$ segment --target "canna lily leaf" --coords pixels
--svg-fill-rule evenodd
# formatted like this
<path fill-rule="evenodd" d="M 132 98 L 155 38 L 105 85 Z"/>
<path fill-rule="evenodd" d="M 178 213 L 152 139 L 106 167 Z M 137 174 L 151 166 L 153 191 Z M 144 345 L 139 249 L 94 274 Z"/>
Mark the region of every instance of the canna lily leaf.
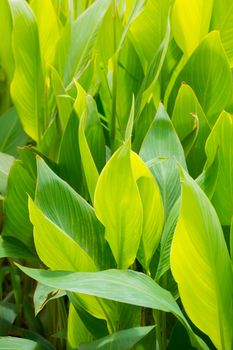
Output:
<path fill-rule="evenodd" d="M 0 22 L 2 26 L 2 29 L 4 28 L 5 29 L 0 31 L 0 59 L 1 65 L 4 69 L 6 73 L 8 81 L 10 82 L 12 78 L 14 71 L 14 60 L 11 43 L 12 35 L 12 20 L 9 3 L 8 1 L 1 1 L 0 6 Z"/>
<path fill-rule="evenodd" d="M 63 231 L 46 217 L 43 213 L 33 202 L 29 197 L 29 205 L 30 219 L 33 225 L 33 229 L 34 241 L 37 253 L 42 262 L 47 266 L 53 270 L 87 271 L 96 271 L 95 264 L 91 258 L 68 234 Z"/>
<path fill-rule="evenodd" d="M 27 136 L 24 132 L 22 128 L 16 111 L 14 107 L 12 107 L 5 113 L 1 116 L 0 121 L 0 150 L 1 152 L 9 154 L 15 157 L 16 157 L 17 153 L 17 147 L 23 146 L 25 145 L 27 140 Z"/>
<path fill-rule="evenodd" d="M 142 206 L 140 196 L 133 173 L 130 156 L 130 142 L 128 141 L 117 150 L 108 162 L 101 173 L 97 183 L 94 200 L 94 206 L 96 211 L 96 215 L 106 228 L 105 237 L 111 248 L 119 269 L 123 269 L 127 268 L 134 262 L 141 238 L 142 228 Z"/>
<path fill-rule="evenodd" d="M 85 126 L 87 117 L 85 113 L 84 111 L 84 113 L 81 117 L 79 127 L 79 144 L 82 162 L 89 192 L 92 203 L 94 202 L 94 195 L 97 183 L 99 176 L 99 174 L 92 156 L 85 134 Z"/>
<path fill-rule="evenodd" d="M 185 147 L 184 141 L 193 131 L 196 133 L 194 143 L 192 144 L 186 159 L 189 170 L 193 177 L 197 177 L 201 172 L 205 163 L 206 159 L 204 150 L 206 141 L 209 134 L 211 130 L 208 120 L 193 91 L 190 86 L 186 84 L 182 84 L 180 88 L 176 99 L 172 117 L 172 121 L 178 135 L 180 139 L 183 144 L 185 151 L 189 150 Z"/>
<path fill-rule="evenodd" d="M 15 64 L 15 70 L 13 80 L 11 86 L 11 95 L 24 129 L 31 138 L 38 142 L 41 138 L 45 128 L 46 121 L 44 113 L 44 77 L 41 60 L 40 52 L 38 31 L 36 19 L 29 5 L 24 0 L 9 0 L 13 23 L 12 41 Z"/>
<path fill-rule="evenodd" d="M 144 161 L 150 160 L 156 157 L 163 157 L 168 158 L 174 156 L 180 164 L 186 168 L 186 164 L 183 150 L 178 137 L 175 131 L 171 121 L 165 110 L 163 105 L 161 103 L 154 120 L 151 125 L 149 130 L 146 135 L 140 150 L 140 155 Z"/>
<path fill-rule="evenodd" d="M 229 0 L 215 0 L 214 2 L 212 19 L 211 22 L 211 28 L 219 30 L 223 46 L 227 54 L 228 58 L 230 62 L 231 68 L 233 67 L 233 3 Z"/>
<path fill-rule="evenodd" d="M 35 292 L 33 298 L 34 305 L 35 311 L 35 315 L 37 315 L 51 299 L 52 300 L 65 296 L 67 294 L 63 291 L 49 287 L 45 285 L 38 283 L 36 287 Z"/>
<path fill-rule="evenodd" d="M 109 348 L 113 348 L 116 350 L 127 350 L 131 349 L 144 337 L 150 332 L 154 329 L 154 326 L 149 326 L 145 327 L 138 327 L 130 329 L 124 330 L 122 330 L 116 333 L 114 333 L 108 336 L 97 340 L 89 344 L 84 344 L 80 346 L 80 350 L 94 350 L 98 349 L 103 350 L 108 350 Z"/>
<path fill-rule="evenodd" d="M 174 106 L 176 96 L 182 82 L 186 82 L 193 90 L 208 120 L 211 127 L 213 126 L 219 114 L 224 108 L 228 108 L 231 104 L 232 94 L 232 83 L 231 72 L 228 60 L 223 48 L 221 41 L 220 36 L 218 31 L 213 31 L 206 36 L 191 56 L 177 78 L 168 102 L 168 112 L 171 113 Z"/>
<path fill-rule="evenodd" d="M 10 155 L 0 152 L 0 195 L 5 195 L 7 188 L 8 178 L 10 170 L 14 162 L 15 158 Z"/>
<path fill-rule="evenodd" d="M 96 217 L 93 208 L 79 195 L 64 181 L 55 174 L 46 164 L 42 159 L 38 159 L 37 163 L 38 169 L 38 175 L 35 202 L 39 209 L 43 212 L 47 219 L 53 223 L 58 230 L 62 230 L 86 252 L 98 268 L 102 268 L 105 266 L 111 266 L 112 258 L 104 240 L 103 227 Z"/>
<path fill-rule="evenodd" d="M 84 12 L 77 18 L 71 26 L 71 34 L 68 39 L 66 33 L 61 37 L 60 41 L 58 48 L 58 57 L 60 54 L 61 57 L 65 55 L 65 63 L 64 67 L 59 67 L 59 73 L 63 74 L 65 86 L 67 86 L 78 73 L 80 73 L 88 62 L 91 57 L 91 52 L 93 48 L 97 34 L 105 14 L 110 6 L 110 0 L 97 0 Z M 64 45 L 67 51 L 64 54 Z"/>
<path fill-rule="evenodd" d="M 16 337 L 0 337 L 0 348 L 6 350 L 18 350 L 23 348 L 25 350 L 43 350 L 43 348 L 36 342 L 28 339 L 24 339 Z"/>
<path fill-rule="evenodd" d="M 36 182 L 36 166 L 35 155 L 29 148 L 25 147 L 19 151 L 19 159 L 15 161 L 11 169 L 8 180 L 8 187 L 7 194 L 4 205 L 5 219 L 2 233 L 3 237 L 12 237 L 15 239 L 19 240 L 33 253 L 35 250 L 33 241 L 32 226 L 29 219 L 28 206 L 28 194 L 32 197 L 34 197 Z"/>
<path fill-rule="evenodd" d="M 189 57 L 209 30 L 211 15 L 212 14 L 213 0 L 190 0 L 188 3 L 184 0 L 176 0 L 173 7 L 172 12 L 172 24 L 174 31 L 174 37 L 177 43 L 187 57 Z"/>
<path fill-rule="evenodd" d="M 171 251 L 171 267 L 174 277 L 177 282 L 181 299 L 188 316 L 197 327 L 209 336 L 212 341 L 218 349 L 232 349 L 232 328 L 233 316 L 232 305 L 233 279 L 232 268 L 230 259 L 221 226 L 215 211 L 207 197 L 198 186 L 186 173 L 182 173 L 182 198 L 181 209 L 173 240 Z"/>
<path fill-rule="evenodd" d="M 78 348 L 81 343 L 89 342 L 93 340 L 93 336 L 92 335 L 87 329 L 72 304 L 70 304 L 68 318 L 67 340 L 67 350 L 71 350 L 77 348 Z M 78 333 L 77 331 L 78 328 Z"/>
<path fill-rule="evenodd" d="M 211 200 L 216 210 L 221 221 L 222 225 L 230 225 L 233 212 L 233 146 L 232 142 L 233 132 L 233 115 L 226 112 L 222 112 L 213 128 L 211 133 L 208 138 L 206 144 L 206 149 L 207 161 L 205 165 L 205 169 L 211 167 L 215 160 L 216 156 L 218 156 L 218 166 L 217 179 L 215 185 L 215 189 Z M 216 177 L 216 173 L 212 172 L 213 181 Z"/>
<path fill-rule="evenodd" d="M 80 194 L 83 186 L 83 173 L 81 164 L 81 160 L 79 146 L 79 139 L 78 135 L 79 129 L 79 120 L 74 110 L 71 114 L 64 133 L 61 143 L 59 155 L 59 176 L 63 178 L 74 189 Z M 72 171 L 69 170 L 72 169 Z"/>
<path fill-rule="evenodd" d="M 22 244 L 22 242 L 16 239 L 12 240 L 11 238 L 7 237 L 4 238 L 0 237 L 0 258 L 4 258 L 8 257 L 14 259 L 25 259 L 29 260 L 31 259 L 35 259 L 35 257 L 26 246 Z"/>
<path fill-rule="evenodd" d="M 159 0 L 155 2 L 152 0 L 148 0 L 143 11 L 139 14 L 130 27 L 130 31 L 132 36 L 132 41 L 143 65 L 145 68 L 146 63 L 151 62 L 153 56 L 156 51 L 161 43 L 165 35 L 167 28 L 168 13 L 171 1 L 169 0 Z"/>
<path fill-rule="evenodd" d="M 40 43 L 40 48 L 42 57 L 45 64 L 52 64 L 54 60 L 54 57 L 57 43 L 59 39 L 60 35 L 60 25 L 51 0 L 32 0 L 30 4 L 37 19 Z M 49 18 L 49 20 L 45 20 L 45 18 Z"/>
<path fill-rule="evenodd" d="M 138 258 L 145 270 L 149 272 L 149 267 L 151 259 L 153 255 L 159 244 L 162 232 L 164 221 L 164 212 L 162 200 L 160 193 L 159 188 L 152 174 L 141 159 L 136 153 L 132 152 L 131 155 L 131 163 L 133 172 L 139 191 L 143 209 L 143 214 L 142 235 L 138 253 Z"/>
<path fill-rule="evenodd" d="M 85 293 L 120 302 L 161 310 L 167 312 L 172 312 L 180 321 L 185 327 L 191 339 L 193 345 L 197 347 L 197 349 L 209 349 L 200 338 L 195 335 L 189 325 L 172 296 L 169 292 L 162 288 L 149 277 L 144 274 L 130 270 L 125 271 L 119 270 L 109 270 L 93 273 L 79 273 L 39 270 L 41 269 L 33 269 L 17 265 L 24 273 L 40 282 L 52 287 L 74 292 Z"/>

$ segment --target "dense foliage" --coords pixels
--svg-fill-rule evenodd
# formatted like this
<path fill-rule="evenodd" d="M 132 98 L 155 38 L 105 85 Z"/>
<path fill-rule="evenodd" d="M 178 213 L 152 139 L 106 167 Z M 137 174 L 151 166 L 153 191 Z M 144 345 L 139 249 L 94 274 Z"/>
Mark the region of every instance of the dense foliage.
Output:
<path fill-rule="evenodd" d="M 1 0 L 0 5 L 0 215 L 1 219 L 0 256 L 0 349 L 48 350 L 61 349 L 100 350 L 207 349 L 231 350 L 233 345 L 233 275 L 232 268 L 233 246 L 233 38 L 233 0 Z"/>

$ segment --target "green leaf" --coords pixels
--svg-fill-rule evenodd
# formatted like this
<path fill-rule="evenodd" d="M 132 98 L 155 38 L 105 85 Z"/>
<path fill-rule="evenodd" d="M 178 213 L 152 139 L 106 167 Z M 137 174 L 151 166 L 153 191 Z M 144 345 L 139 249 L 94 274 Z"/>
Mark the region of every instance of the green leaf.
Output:
<path fill-rule="evenodd" d="M 62 230 L 46 217 L 42 211 L 35 205 L 31 199 L 29 199 L 29 205 L 30 219 L 33 225 L 33 229 L 34 241 L 37 253 L 42 262 L 47 266 L 53 270 L 85 271 L 95 271 L 96 269 L 94 262 L 91 258 L 67 233 Z"/>
<path fill-rule="evenodd" d="M 230 67 L 220 39 L 219 32 L 213 31 L 206 36 L 191 56 L 177 78 L 169 98 L 168 109 L 169 113 L 172 112 L 174 105 L 176 96 L 182 82 L 186 82 L 193 90 L 196 95 L 201 106 L 211 126 L 215 123 L 217 117 L 221 111 L 231 105 L 232 97 L 232 80 Z"/>
<path fill-rule="evenodd" d="M 99 176 L 99 174 L 92 156 L 86 137 L 85 132 L 85 128 L 87 117 L 88 116 L 84 113 L 81 117 L 79 127 L 79 144 L 82 162 L 88 189 L 89 193 L 92 203 L 94 202 L 94 195 L 97 183 Z"/>
<path fill-rule="evenodd" d="M 171 254 L 171 269 L 178 286 L 181 299 L 187 313 L 192 322 L 201 330 L 208 335 L 218 349 L 232 349 L 232 332 L 233 312 L 230 306 L 232 302 L 233 280 L 232 267 L 221 226 L 215 211 L 208 199 L 195 182 L 185 172 L 182 176 L 182 200 L 181 209 L 173 240 Z"/>
<path fill-rule="evenodd" d="M 215 0 L 214 2 L 212 18 L 211 23 L 211 28 L 219 30 L 223 46 L 227 54 L 231 67 L 233 67 L 233 5 L 231 0 Z"/>
<path fill-rule="evenodd" d="M 72 24 L 71 29 L 71 33 L 68 41 L 67 35 L 63 35 L 59 44 L 58 55 L 65 56 L 65 63 L 64 67 L 59 67 L 59 72 L 63 74 L 65 86 L 67 86 L 75 76 L 81 72 L 88 63 L 91 57 L 91 53 L 94 45 L 97 34 L 105 14 L 110 6 L 110 0 L 97 0 L 84 12 L 80 15 L 76 21 Z M 64 54 L 64 47 L 64 43 L 66 47 L 66 51 Z"/>
<path fill-rule="evenodd" d="M 18 265 L 17 265 L 24 273 L 40 282 L 52 287 L 85 294 L 94 295 L 104 298 L 130 304 L 161 310 L 167 312 L 171 312 L 180 320 L 187 330 L 194 345 L 199 349 L 208 349 L 204 342 L 194 334 L 171 294 L 157 284 L 149 277 L 144 274 L 130 270 L 125 271 L 119 270 L 109 270 L 93 273 L 87 273 L 50 271 L 28 268 Z"/>
<path fill-rule="evenodd" d="M 154 92 L 156 94 L 156 87 L 158 90 L 158 80 L 164 63 L 168 48 L 170 37 L 170 21 L 168 18 L 165 37 L 156 51 L 150 63 L 143 80 L 142 81 L 139 92 L 137 97 L 136 104 L 137 117 L 140 117 L 140 115 L 145 106 L 149 101 Z M 158 97 L 160 99 L 160 92 Z"/>
<path fill-rule="evenodd" d="M 161 157 L 168 158 L 174 156 L 179 163 L 186 169 L 186 164 L 183 149 L 170 119 L 165 110 L 163 105 L 160 104 L 156 115 L 145 137 L 140 150 L 140 155 L 144 161 L 148 161 L 156 157 Z"/>
<path fill-rule="evenodd" d="M 0 20 L 2 31 L 1 29 L 0 36 L 0 60 L 1 66 L 5 69 L 8 81 L 9 82 L 10 82 L 12 78 L 14 70 L 14 61 L 11 43 L 12 35 L 12 19 L 9 5 L 8 1 L 1 1 L 0 4 Z"/>
<path fill-rule="evenodd" d="M 25 147 L 19 151 L 19 159 L 15 161 L 11 169 L 8 180 L 8 185 L 7 194 L 4 205 L 5 221 L 4 219 L 3 236 L 6 237 L 13 237 L 19 240 L 33 252 L 34 248 L 32 229 L 32 226 L 29 219 L 28 206 L 28 193 L 33 199 L 34 197 L 36 182 L 36 166 L 35 155 L 29 148 Z"/>
<path fill-rule="evenodd" d="M 22 349 L 27 350 L 43 350 L 43 348 L 37 343 L 33 341 L 28 339 L 24 339 L 15 337 L 0 337 L 0 348 L 6 350 L 18 350 Z"/>
<path fill-rule="evenodd" d="M 218 178 L 218 169 L 219 165 L 218 160 L 218 153 L 217 151 L 216 156 L 213 162 L 208 168 L 204 168 L 203 171 L 197 179 L 195 180 L 202 190 L 203 190 L 210 200 L 211 200 L 215 191 L 216 186 Z"/>
<path fill-rule="evenodd" d="M 213 0 L 192 0 L 188 1 L 182 0 L 176 0 L 173 7 L 172 12 L 172 24 L 174 36 L 175 40 L 186 56 L 190 56 L 194 50 L 199 44 L 203 37 L 208 33 L 212 11 L 213 4 Z"/>
<path fill-rule="evenodd" d="M 162 200 L 159 189 L 158 185 L 152 174 L 149 170 L 145 165 L 141 158 L 135 153 L 131 151 L 131 163 L 134 176 L 137 184 L 141 199 L 143 212 L 142 235 L 137 257 L 142 265 L 146 271 L 149 271 L 149 265 L 154 253 L 157 248 L 159 244 L 162 232 L 164 221 L 164 212 Z"/>
<path fill-rule="evenodd" d="M 11 154 L 9 155 L 16 156 L 17 154 L 17 147 L 24 146 L 27 140 L 27 137 L 22 128 L 16 111 L 14 107 L 11 107 L 5 114 L 1 116 L 0 121 L 0 151 L 4 153 Z"/>
<path fill-rule="evenodd" d="M 83 184 L 83 176 L 82 171 L 80 154 L 79 147 L 79 139 L 78 135 L 79 129 L 79 121 L 77 116 L 75 112 L 72 112 L 70 118 L 68 122 L 62 139 L 61 144 L 59 155 L 59 176 L 63 178 L 74 189 L 80 194 Z"/>
<path fill-rule="evenodd" d="M 96 349 L 107 350 L 110 348 L 114 348 L 114 350 L 127 350 L 131 349 L 144 337 L 155 327 L 153 326 L 149 326 L 147 327 L 138 327 L 130 329 L 120 331 L 116 333 L 114 333 L 108 336 L 97 340 L 89 344 L 84 344 L 80 346 L 80 350 L 94 350 Z"/>
<path fill-rule="evenodd" d="M 170 254 L 173 237 L 174 232 L 177 224 L 180 208 L 180 200 L 178 199 L 177 201 L 170 211 L 166 221 L 164 227 L 161 239 L 160 248 L 160 252 L 158 266 L 156 270 L 156 274 L 155 279 L 157 282 L 170 268 Z"/>
<path fill-rule="evenodd" d="M 4 195 L 6 194 L 8 179 L 9 173 L 11 168 L 13 164 L 15 159 L 11 156 L 7 154 L 0 152 L 0 194 Z"/>
<path fill-rule="evenodd" d="M 17 315 L 16 308 L 15 304 L 11 304 L 6 302 L 0 302 L 0 321 L 1 327 L 0 332 L 0 336 L 4 336 L 7 335 L 11 328 L 11 327 L 15 320 Z"/>
<path fill-rule="evenodd" d="M 170 0 L 157 0 L 159 1 L 148 0 L 144 9 L 135 20 L 132 24 L 130 28 L 132 42 L 135 47 L 138 54 L 144 67 L 148 62 L 151 62 L 152 58 L 159 47 L 165 35 L 167 27 L 167 22 L 169 9 L 171 2 Z"/>
<path fill-rule="evenodd" d="M 36 287 L 35 292 L 33 297 L 33 301 L 35 310 L 35 317 L 39 313 L 50 300 L 53 300 L 61 297 L 67 294 L 63 291 L 49 287 L 43 284 L 38 283 Z"/>
<path fill-rule="evenodd" d="M 9 0 L 13 22 L 12 44 L 15 62 L 15 70 L 13 80 L 11 86 L 11 95 L 24 129 L 31 138 L 38 142 L 40 139 L 45 128 L 44 105 L 44 81 L 40 55 L 39 39 L 37 25 L 35 17 L 27 2 L 20 0 Z"/>
<path fill-rule="evenodd" d="M 54 9 L 53 4 L 51 0 L 32 0 L 30 4 L 37 19 L 39 35 L 40 42 L 41 56 L 43 57 L 44 63 L 49 64 L 53 63 L 57 43 L 60 36 L 60 28 L 59 22 Z M 49 18 L 49 20 L 45 20 L 45 18 Z"/>
<path fill-rule="evenodd" d="M 118 267 L 122 269 L 129 267 L 133 263 L 137 253 L 141 237 L 142 229 L 142 206 L 140 196 L 133 173 L 130 156 L 130 142 L 128 141 L 115 152 L 104 168 L 98 180 L 95 193 L 94 202 L 94 206 L 96 211 L 96 215 L 106 228 L 105 237 L 111 248 Z"/>
<path fill-rule="evenodd" d="M 70 304 L 68 318 L 67 340 L 67 350 L 71 350 L 77 348 L 79 348 L 80 343 L 90 342 L 93 338 L 92 334 L 88 331 L 72 304 Z M 78 333 L 77 331 L 78 328 Z"/>
<path fill-rule="evenodd" d="M 190 86 L 186 84 L 182 84 L 180 88 L 176 99 L 172 117 L 172 121 L 178 135 L 181 141 L 183 141 L 184 151 L 189 149 L 185 147 L 184 142 L 187 138 L 192 132 L 197 133 L 195 136 L 194 143 L 188 153 L 187 158 L 187 163 L 189 170 L 193 177 L 197 177 L 201 172 L 205 163 L 206 159 L 204 149 L 206 140 L 211 130 L 209 123 L 193 91 Z"/>
<path fill-rule="evenodd" d="M 15 238 L 13 239 L 10 237 L 3 237 L 5 238 L 0 237 L 0 258 L 4 258 L 7 257 L 15 259 L 35 259 L 35 257 L 30 251 L 22 242 Z"/>
<path fill-rule="evenodd" d="M 233 216 L 231 222 L 230 237 L 230 249 L 232 261 L 233 261 Z"/>
<path fill-rule="evenodd" d="M 221 221 L 222 225 L 230 225 L 233 212 L 233 146 L 232 142 L 233 132 L 233 115 L 226 112 L 222 112 L 213 128 L 211 133 L 208 138 L 206 144 L 206 149 L 207 161 L 205 167 L 207 169 L 213 164 L 217 154 L 218 158 L 218 172 L 217 179 L 214 192 L 211 200 L 216 210 Z M 216 173 L 212 173 L 212 177 L 216 177 Z"/>
<path fill-rule="evenodd" d="M 73 103 L 72 99 L 68 94 L 63 84 L 62 79 L 56 70 L 56 69 L 51 66 L 51 82 L 56 101 L 58 112 L 58 116 L 59 126 L 64 133 L 64 129 L 65 130 L 73 107 Z"/>
<path fill-rule="evenodd" d="M 56 230 L 65 232 L 69 239 L 73 241 L 72 245 L 77 244 L 88 254 L 89 258 L 93 260 L 98 268 L 102 268 L 107 266 L 111 266 L 113 260 L 104 240 L 104 228 L 95 216 L 94 209 L 80 196 L 64 181 L 55 174 L 46 164 L 42 159 L 38 159 L 37 163 L 38 167 L 38 175 L 35 202 L 44 214 L 48 221 L 52 222 Z M 69 254 L 67 250 L 68 257 L 69 259 Z M 52 261 L 52 256 L 49 257 Z M 57 252 L 59 255 L 59 248 Z"/>
<path fill-rule="evenodd" d="M 166 160 L 162 160 L 151 167 L 151 170 L 159 185 L 160 191 L 162 196 L 165 214 L 165 219 L 167 219 L 173 207 L 180 195 L 180 179 L 178 167 L 177 162 L 174 157 L 172 157 Z"/>

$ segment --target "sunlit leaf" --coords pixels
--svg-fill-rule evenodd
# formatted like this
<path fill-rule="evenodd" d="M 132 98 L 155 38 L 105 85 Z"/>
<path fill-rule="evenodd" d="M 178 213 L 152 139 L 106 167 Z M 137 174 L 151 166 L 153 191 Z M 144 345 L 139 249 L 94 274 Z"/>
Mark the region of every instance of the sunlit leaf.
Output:
<path fill-rule="evenodd" d="M 231 307 L 233 287 L 232 268 L 222 229 L 215 211 L 208 199 L 195 182 L 188 175 L 182 174 L 182 200 L 181 209 L 173 240 L 171 254 L 171 266 L 172 272 L 177 282 L 181 299 L 185 309 L 192 322 L 201 330 L 208 335 L 218 349 L 231 349 L 232 343 L 232 330 L 233 312 Z"/>
<path fill-rule="evenodd" d="M 106 228 L 105 236 L 111 248 L 118 267 L 122 269 L 129 267 L 134 262 L 140 242 L 142 230 L 142 206 L 139 192 L 133 174 L 130 157 L 130 144 L 128 140 L 123 146 L 118 149 L 105 166 L 98 180 L 95 193 L 94 204 L 97 216 Z"/>

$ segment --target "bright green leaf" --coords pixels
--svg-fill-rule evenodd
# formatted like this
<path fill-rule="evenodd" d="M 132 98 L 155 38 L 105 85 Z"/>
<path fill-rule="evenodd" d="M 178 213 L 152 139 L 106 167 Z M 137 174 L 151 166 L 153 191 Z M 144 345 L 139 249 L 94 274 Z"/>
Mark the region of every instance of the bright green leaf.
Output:
<path fill-rule="evenodd" d="M 224 237 L 217 215 L 209 200 L 194 181 L 185 173 L 182 177 L 182 200 L 181 209 L 173 240 L 171 254 L 171 267 L 174 277 L 177 282 L 181 299 L 185 309 L 192 322 L 201 330 L 208 335 L 218 349 L 232 349 L 232 325 L 233 319 L 232 302 L 233 282 L 232 267 Z"/>

